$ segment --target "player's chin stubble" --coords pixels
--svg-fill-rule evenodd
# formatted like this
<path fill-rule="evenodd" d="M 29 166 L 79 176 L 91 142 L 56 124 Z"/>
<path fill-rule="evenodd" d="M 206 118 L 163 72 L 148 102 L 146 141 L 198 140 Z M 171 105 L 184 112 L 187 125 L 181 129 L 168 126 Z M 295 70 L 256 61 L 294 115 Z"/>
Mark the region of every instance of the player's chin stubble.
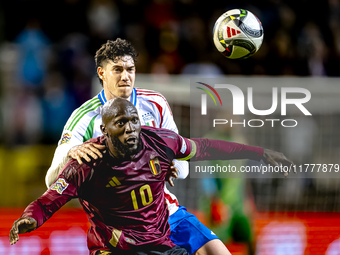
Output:
<path fill-rule="evenodd" d="M 118 138 L 119 137 L 112 137 L 111 141 L 113 146 L 114 146 L 124 159 L 125 158 L 130 158 L 138 153 L 141 147 L 141 140 L 139 135 L 137 146 L 134 146 L 132 147 L 128 145 L 123 144 Z"/>

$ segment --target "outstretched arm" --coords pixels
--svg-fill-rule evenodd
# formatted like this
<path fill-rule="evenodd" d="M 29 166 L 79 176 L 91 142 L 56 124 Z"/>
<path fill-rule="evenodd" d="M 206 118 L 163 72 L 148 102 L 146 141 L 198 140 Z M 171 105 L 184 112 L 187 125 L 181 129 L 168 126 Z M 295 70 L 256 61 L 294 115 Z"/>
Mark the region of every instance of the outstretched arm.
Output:
<path fill-rule="evenodd" d="M 9 235 L 9 240 L 11 245 L 15 244 L 19 239 L 19 234 L 21 234 L 29 232 L 36 229 L 37 227 L 37 222 L 34 218 L 30 217 L 22 217 L 20 218 L 14 222 Z"/>
<path fill-rule="evenodd" d="M 39 227 L 46 221 L 58 210 L 66 203 L 72 198 L 66 195 L 57 195 L 55 190 L 51 190 L 49 189 L 43 196 L 38 199 L 34 201 L 28 206 L 25 209 L 21 217 L 13 223 L 12 229 L 10 230 L 9 239 L 11 245 L 15 244 L 19 239 L 19 234 L 30 232 L 34 230 Z"/>
<path fill-rule="evenodd" d="M 191 153 L 190 160 L 194 161 L 209 160 L 219 160 L 242 159 L 250 159 L 259 161 L 263 159 L 264 149 L 260 147 L 256 147 L 222 140 L 208 139 L 198 138 L 190 139 L 191 147 Z"/>
<path fill-rule="evenodd" d="M 91 169 L 86 165 L 79 166 L 79 165 L 74 159 L 66 164 L 58 178 L 50 188 L 39 198 L 28 205 L 19 219 L 14 222 L 9 237 L 10 243 L 13 244 L 19 240 L 19 234 L 29 232 L 41 226 L 45 222 L 57 211 L 65 204 L 73 198 L 78 197 L 78 189 L 86 179 Z"/>
<path fill-rule="evenodd" d="M 259 147 L 250 146 L 242 144 L 220 140 L 208 139 L 192 138 L 194 139 L 188 139 L 182 140 L 182 148 L 185 141 L 186 145 L 186 157 L 182 158 L 182 160 L 190 160 L 194 161 L 209 160 L 218 160 L 241 159 L 250 159 L 259 161 L 263 160 L 265 164 L 270 164 L 276 166 L 280 165 L 287 166 L 294 164 L 293 162 L 286 158 L 286 157 L 283 153 Z"/>
<path fill-rule="evenodd" d="M 76 182 L 78 178 L 74 175 L 72 182 L 67 181 L 65 177 L 61 174 L 60 174 L 57 181 L 39 198 L 31 203 L 27 206 L 19 219 L 15 221 L 12 228 L 10 232 L 10 240 L 11 244 L 16 243 L 19 239 L 18 234 L 29 232 L 41 226 L 45 222 L 57 211 L 65 204 L 73 198 L 78 196 Z M 73 165 L 67 164 L 67 166 L 63 169 L 68 171 L 68 167 L 72 169 Z"/>

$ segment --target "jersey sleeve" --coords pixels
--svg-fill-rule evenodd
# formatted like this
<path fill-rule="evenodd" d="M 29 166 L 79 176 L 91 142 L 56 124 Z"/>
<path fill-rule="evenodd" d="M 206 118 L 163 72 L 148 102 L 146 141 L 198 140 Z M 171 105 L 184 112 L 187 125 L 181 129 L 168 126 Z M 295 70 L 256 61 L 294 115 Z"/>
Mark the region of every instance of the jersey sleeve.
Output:
<path fill-rule="evenodd" d="M 157 130 L 157 135 L 162 138 L 162 139 L 171 150 L 173 151 L 175 160 L 176 159 L 185 161 L 189 159 L 193 156 L 195 155 L 196 147 L 195 143 L 189 139 L 185 138 L 174 132 L 169 130 L 164 129 L 161 129 Z"/>
<path fill-rule="evenodd" d="M 260 161 L 263 157 L 263 148 L 246 145 L 228 141 L 209 139 L 198 138 L 194 138 L 190 140 L 192 145 L 192 152 L 189 157 L 191 161 L 214 160 L 218 160 L 241 159 L 250 159 Z"/>
<path fill-rule="evenodd" d="M 89 166 L 83 165 L 79 165 L 75 160 L 71 160 L 70 162 L 66 164 L 63 170 L 59 175 L 57 179 L 45 193 L 39 198 L 27 206 L 22 215 L 22 217 L 30 217 L 34 218 L 37 222 L 37 227 L 39 227 L 45 222 L 57 211 L 65 204 L 73 198 L 78 197 L 78 189 L 84 181 L 84 171 L 80 171 L 79 168 L 85 168 Z"/>
<path fill-rule="evenodd" d="M 153 114 L 156 119 L 156 123 L 155 127 L 167 129 L 175 132 L 178 133 L 178 129 L 174 120 L 172 112 L 170 107 L 166 99 L 163 95 L 158 92 L 150 90 L 139 89 L 138 95 L 143 96 L 144 96 L 147 101 L 152 105 L 153 110 Z"/>
<path fill-rule="evenodd" d="M 83 106 L 75 110 L 70 117 L 64 127 L 62 134 L 55 152 L 53 158 L 52 163 L 46 174 L 45 179 L 46 186 L 49 187 L 55 180 L 58 175 L 59 171 L 69 160 L 68 155 L 69 150 L 74 147 L 80 145 L 84 142 L 89 139 L 93 136 L 90 131 L 92 126 L 92 133 L 93 131 L 93 126 L 95 118 L 98 116 L 98 111 L 93 110 L 94 107 L 98 107 L 97 101 L 93 101 L 94 106 L 91 108 L 92 104 L 89 105 L 89 110 Z"/>
<path fill-rule="evenodd" d="M 190 160 L 194 161 L 211 160 L 219 160 L 242 159 L 250 159 L 260 161 L 263 157 L 263 148 L 246 145 L 227 141 L 210 139 L 206 139 L 198 138 L 188 139 L 181 136 L 170 131 L 161 130 L 156 133 L 165 141 L 167 145 L 174 153 L 176 159 L 181 160 Z"/>
<path fill-rule="evenodd" d="M 164 97 L 163 104 L 163 120 L 161 124 L 161 128 L 164 128 L 175 132 L 178 133 L 178 129 L 173 117 L 172 112 L 168 103 Z"/>

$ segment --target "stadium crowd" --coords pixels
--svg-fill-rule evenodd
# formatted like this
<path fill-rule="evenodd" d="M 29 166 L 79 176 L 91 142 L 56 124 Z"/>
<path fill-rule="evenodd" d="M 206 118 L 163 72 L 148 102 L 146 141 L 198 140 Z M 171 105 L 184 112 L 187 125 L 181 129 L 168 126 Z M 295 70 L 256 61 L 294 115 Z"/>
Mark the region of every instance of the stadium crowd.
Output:
<path fill-rule="evenodd" d="M 316 76 L 339 76 L 338 67 L 340 63 L 340 0 L 316 1 L 285 1 L 277 0 L 228 2 L 215 1 L 205 2 L 189 0 L 151 0 L 147 1 L 125 0 L 69 0 L 57 1 L 27 0 L 25 1 L 7 1 L 0 4 L 0 42 L 1 102 L 8 110 L 2 112 L 1 127 L 4 131 L 0 141 L 9 144 L 55 143 L 59 138 L 61 129 L 67 118 L 73 110 L 91 96 L 92 81 L 95 77 L 94 52 L 106 40 L 121 37 L 130 40 L 139 53 L 137 64 L 137 73 L 160 74 L 182 74 L 271 75 Z M 251 58 L 239 61 L 226 59 L 215 49 L 212 40 L 212 29 L 215 21 L 223 12 L 235 8 L 243 8 L 251 11 L 261 20 L 264 28 L 264 41 L 260 50 Z"/>

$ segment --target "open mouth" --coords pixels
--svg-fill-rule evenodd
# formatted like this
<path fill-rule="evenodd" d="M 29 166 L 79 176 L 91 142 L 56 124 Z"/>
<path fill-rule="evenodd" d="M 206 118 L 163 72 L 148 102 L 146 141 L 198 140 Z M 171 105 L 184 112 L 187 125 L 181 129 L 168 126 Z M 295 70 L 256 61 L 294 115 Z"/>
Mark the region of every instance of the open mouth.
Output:
<path fill-rule="evenodd" d="M 130 137 L 126 139 L 126 143 L 129 144 L 134 145 L 132 144 L 136 144 L 138 139 L 136 138 L 138 137 Z"/>

